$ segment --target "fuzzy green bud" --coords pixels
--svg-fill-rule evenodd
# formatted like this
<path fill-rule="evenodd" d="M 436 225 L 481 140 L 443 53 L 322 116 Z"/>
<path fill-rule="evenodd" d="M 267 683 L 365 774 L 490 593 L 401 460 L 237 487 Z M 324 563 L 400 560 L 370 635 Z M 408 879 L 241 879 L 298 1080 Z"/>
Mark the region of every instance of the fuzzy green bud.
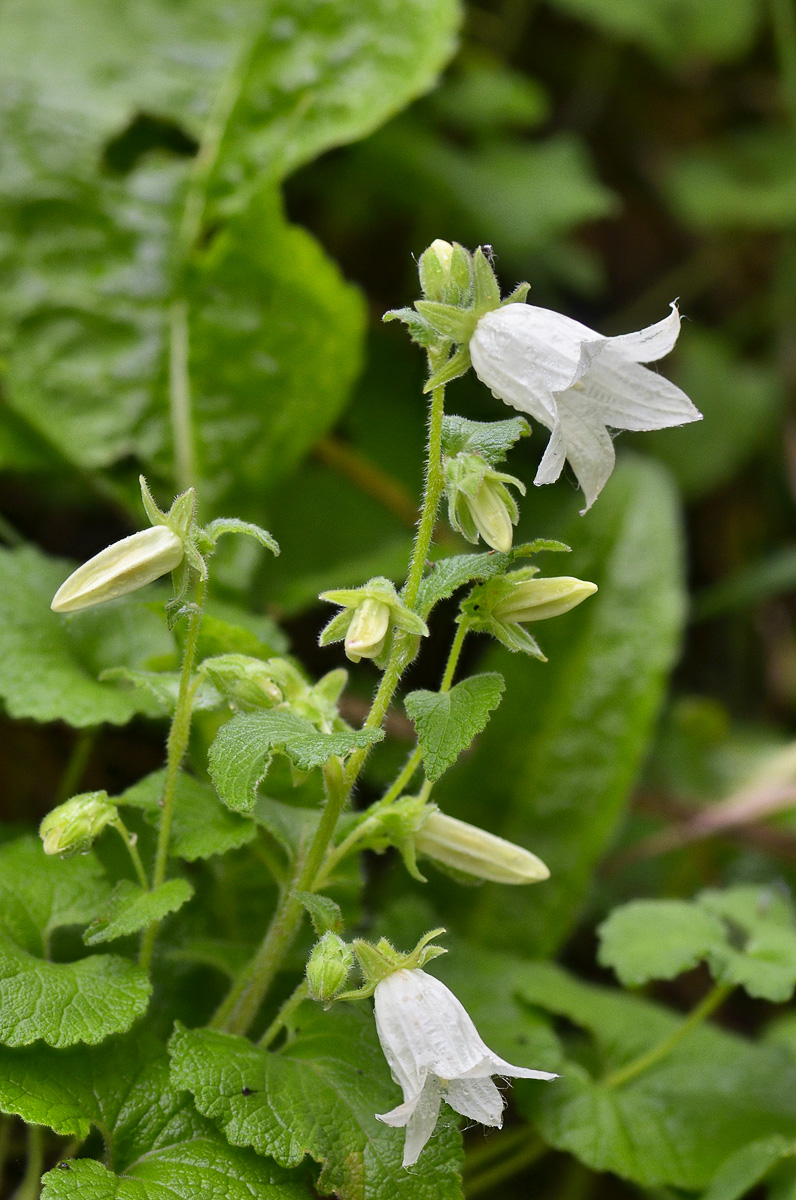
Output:
<path fill-rule="evenodd" d="M 510 475 L 495 470 L 478 454 L 461 452 L 445 460 L 444 467 L 445 488 L 448 499 L 448 513 L 451 526 L 472 542 L 477 542 L 479 537 L 493 549 L 506 553 L 511 549 L 513 538 L 513 525 L 519 520 L 519 510 L 516 502 L 508 489 L 507 484 L 514 486 L 524 495 L 525 488 L 521 481 Z"/>
<path fill-rule="evenodd" d="M 76 795 L 50 812 L 40 824 L 39 833 L 42 839 L 44 852 L 49 855 L 59 855 L 66 857 L 87 852 L 96 838 L 107 825 L 117 820 L 118 812 L 116 806 L 108 801 L 107 791 L 97 791 Z"/>
<path fill-rule="evenodd" d="M 498 599 L 492 611 L 494 617 L 502 622 L 521 623 L 543 620 L 558 616 L 577 606 L 598 590 L 596 584 L 571 577 L 525 578 L 517 582 Z M 511 576 L 506 576 L 505 583 L 511 582 Z"/>
<path fill-rule="evenodd" d="M 306 977 L 311 995 L 315 1000 L 325 1003 L 330 1003 L 342 989 L 354 964 L 354 955 L 351 947 L 336 934 L 328 930 L 318 941 L 312 951 L 306 966 Z"/>
<path fill-rule="evenodd" d="M 413 837 L 416 853 L 428 857 L 449 867 L 481 879 L 515 885 L 535 883 L 548 878 L 550 871 L 539 858 L 525 849 L 472 825 L 434 810 Z"/>
<path fill-rule="evenodd" d="M 344 641 L 345 653 L 349 660 L 356 663 L 362 658 L 376 659 L 381 654 L 389 630 L 391 613 L 388 605 L 382 601 L 366 598 L 355 610 Z"/>

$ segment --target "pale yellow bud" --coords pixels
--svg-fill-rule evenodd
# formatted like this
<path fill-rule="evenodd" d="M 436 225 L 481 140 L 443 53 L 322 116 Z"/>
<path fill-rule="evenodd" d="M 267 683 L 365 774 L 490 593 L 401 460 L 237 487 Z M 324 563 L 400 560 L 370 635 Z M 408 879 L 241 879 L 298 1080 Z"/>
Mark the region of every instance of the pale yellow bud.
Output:
<path fill-rule="evenodd" d="M 177 568 L 184 558 L 184 545 L 182 539 L 165 525 L 157 525 L 129 536 L 111 545 L 74 571 L 58 590 L 51 604 L 52 610 L 59 613 L 72 612 L 109 601 L 146 585 Z"/>
<path fill-rule="evenodd" d="M 435 239 L 428 248 L 434 252 L 441 266 L 446 273 L 449 272 L 453 253 L 453 248 L 452 244 L 442 239 Z"/>
<path fill-rule="evenodd" d="M 414 836 L 415 848 L 418 853 L 464 873 L 486 880 L 507 884 L 529 884 L 547 879 L 550 873 L 545 864 L 534 854 L 514 844 L 460 820 L 435 811 L 426 820 Z"/>
<path fill-rule="evenodd" d="M 362 658 L 377 658 L 383 649 L 390 624 L 391 612 L 389 605 L 379 600 L 366 599 L 357 606 L 345 637 L 345 652 L 350 661 L 357 662 Z"/>
<path fill-rule="evenodd" d="M 116 806 L 108 801 L 107 792 L 99 791 L 77 795 L 53 810 L 42 820 L 39 830 L 43 843 L 44 852 L 49 855 L 59 854 L 65 856 L 86 852 L 96 838 L 109 823 L 116 820 L 118 813 Z"/>
<path fill-rule="evenodd" d="M 479 534 L 485 543 L 494 549 L 506 553 L 511 549 L 513 538 L 513 523 L 505 500 L 506 488 L 486 477 L 475 497 L 463 497 Z"/>
<path fill-rule="evenodd" d="M 493 616 L 501 621 L 519 623 L 548 619 L 565 613 L 579 604 L 598 590 L 596 584 L 571 577 L 530 578 L 516 584 L 512 590 L 498 600 L 493 609 Z"/>

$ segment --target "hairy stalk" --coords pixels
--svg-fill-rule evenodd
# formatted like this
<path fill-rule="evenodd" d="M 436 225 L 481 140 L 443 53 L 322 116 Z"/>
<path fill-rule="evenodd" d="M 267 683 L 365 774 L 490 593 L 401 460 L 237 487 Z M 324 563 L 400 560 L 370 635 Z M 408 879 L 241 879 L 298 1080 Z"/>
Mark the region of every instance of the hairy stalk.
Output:
<path fill-rule="evenodd" d="M 214 1016 L 210 1026 L 234 1033 L 246 1033 L 253 1022 L 284 957 L 298 934 L 304 914 L 303 905 L 295 898 L 295 891 L 313 891 L 340 816 L 357 780 L 368 753 L 367 747 L 353 752 L 338 780 L 331 781 L 329 767 L 338 760 L 330 760 L 325 769 L 327 796 L 325 808 L 305 860 L 297 870 L 274 915 L 258 951 Z M 404 594 L 405 601 L 410 608 L 415 605 L 434 529 L 443 488 L 443 475 L 441 454 L 445 388 L 440 387 L 433 390 L 430 409 L 426 475 L 423 503 Z M 414 639 L 396 630 L 390 657 L 374 697 L 364 728 L 380 728 L 403 673 L 414 656 Z"/>
<path fill-rule="evenodd" d="M 282 1005 L 273 1020 L 260 1039 L 258 1044 L 264 1048 L 268 1048 L 287 1023 L 292 1014 L 309 995 L 309 988 L 306 980 L 302 980 Z"/>
<path fill-rule="evenodd" d="M 19 1187 L 14 1195 L 13 1200 L 38 1200 L 41 1188 L 41 1179 L 44 1163 L 44 1129 L 37 1125 L 28 1125 L 27 1129 L 28 1137 L 28 1155 L 25 1173 Z"/>
<path fill-rule="evenodd" d="M 327 797 L 321 818 L 303 862 L 297 859 L 297 870 L 269 926 L 264 939 L 254 958 L 211 1022 L 211 1027 L 222 1027 L 229 1033 L 245 1034 L 255 1019 L 261 1004 L 286 954 L 298 933 L 304 913 L 303 905 L 296 897 L 296 892 L 311 890 L 348 795 L 340 762 L 331 758 L 324 768 Z"/>
<path fill-rule="evenodd" d="M 513 1153 L 487 1167 L 465 1182 L 465 1195 L 468 1199 L 491 1191 L 494 1187 L 524 1170 L 533 1164 L 547 1152 L 548 1146 L 535 1134 L 526 1134 L 526 1143 Z"/>
<path fill-rule="evenodd" d="M 167 742 L 166 772 L 161 803 L 161 815 L 152 885 L 153 889 L 159 887 L 165 880 L 172 823 L 174 799 L 179 769 L 187 749 L 190 735 L 192 702 L 193 695 L 191 679 L 196 653 L 206 583 L 200 577 L 197 581 L 195 603 L 190 615 L 183 656 L 176 707 Z M 153 923 L 143 934 L 139 958 L 140 965 L 146 970 L 150 966 L 158 925 Z"/>
<path fill-rule="evenodd" d="M 57 796 L 57 804 L 61 804 L 71 797 L 76 794 L 95 744 L 99 729 L 95 727 L 82 730 L 76 737 L 69 759 L 59 784 Z"/>
<path fill-rule="evenodd" d="M 137 835 L 131 835 L 120 817 L 111 823 L 123 840 L 127 849 L 141 887 L 145 890 L 149 890 L 149 882 L 137 845 Z"/>
<path fill-rule="evenodd" d="M 669 1036 L 651 1049 L 609 1075 L 603 1081 L 603 1086 L 610 1089 L 623 1086 L 669 1055 L 669 1054 L 685 1036 L 700 1024 L 720 1006 L 733 989 L 731 985 L 716 984 L 701 1002 Z"/>

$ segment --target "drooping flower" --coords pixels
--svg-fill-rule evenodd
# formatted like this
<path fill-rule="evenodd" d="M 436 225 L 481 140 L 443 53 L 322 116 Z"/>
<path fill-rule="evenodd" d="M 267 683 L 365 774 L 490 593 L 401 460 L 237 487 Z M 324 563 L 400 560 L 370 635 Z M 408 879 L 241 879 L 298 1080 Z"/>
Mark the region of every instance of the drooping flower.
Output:
<path fill-rule="evenodd" d="M 588 510 L 612 472 L 616 457 L 609 429 L 648 430 L 680 425 L 701 419 L 701 415 L 681 388 L 640 364 L 656 361 L 671 351 L 679 335 L 680 319 L 676 304 L 667 318 L 638 332 L 615 337 L 603 337 L 573 319 L 547 309 L 514 302 L 485 313 L 479 320 L 468 346 L 475 373 L 497 398 L 535 418 L 552 432 L 535 479 L 537 485 L 555 482 L 568 458 L 584 492 Z"/>
<path fill-rule="evenodd" d="M 501 1126 L 504 1100 L 491 1076 L 505 1076 L 552 1080 L 555 1074 L 514 1066 L 493 1053 L 484 1043 L 464 1007 L 442 982 L 418 968 L 393 970 L 375 986 L 375 1019 L 381 1045 L 395 1081 L 402 1087 L 404 1102 L 387 1113 L 377 1115 L 378 1119 L 393 1127 L 406 1127 L 403 1166 L 408 1167 L 416 1161 L 435 1128 L 442 1099 L 464 1116 L 491 1126 Z"/>

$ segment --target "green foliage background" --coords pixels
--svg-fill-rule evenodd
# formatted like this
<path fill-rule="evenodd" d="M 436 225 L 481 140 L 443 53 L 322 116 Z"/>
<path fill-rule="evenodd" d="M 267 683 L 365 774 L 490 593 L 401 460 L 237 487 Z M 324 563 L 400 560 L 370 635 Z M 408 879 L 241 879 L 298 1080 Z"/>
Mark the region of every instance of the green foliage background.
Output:
<path fill-rule="evenodd" d="M 599 583 L 597 597 L 539 632 L 547 664 L 469 638 L 464 666 L 505 676 L 506 695 L 469 753 L 445 745 L 433 798 L 446 811 L 529 847 L 551 866 L 551 882 L 528 889 L 460 888 L 430 866 L 426 886 L 408 878 L 398 856 L 372 857 L 335 886 L 350 925 L 408 947 L 430 926 L 448 924 L 453 953 L 433 966 L 465 1002 L 489 1044 L 514 1062 L 562 1072 L 560 1085 L 517 1085 L 502 1155 L 466 1132 L 466 1194 L 570 1198 L 770 1195 L 796 1197 L 796 1021 L 787 1007 L 796 977 L 790 896 L 796 882 L 796 627 L 796 445 L 791 408 L 796 377 L 796 13 L 788 0 L 342 0 L 5 0 L 0 45 L 0 725 L 0 818 L 0 1111 L 46 1128 L 46 1200 L 307 1197 L 310 1186 L 354 1200 L 461 1196 L 461 1136 L 449 1121 L 408 1176 L 393 1131 L 373 1145 L 371 1111 L 396 1102 L 368 1014 L 308 1012 L 286 1053 L 264 1056 L 242 1039 L 200 1030 L 261 932 L 276 895 L 262 859 L 291 853 L 320 796 L 314 776 L 295 782 L 277 761 L 265 797 L 255 792 L 271 751 L 303 732 L 244 715 L 227 726 L 207 767 L 219 714 L 199 712 L 175 815 L 176 891 L 146 899 L 108 882 L 127 873 L 120 844 L 42 866 L 38 842 L 24 838 L 57 801 L 92 787 L 120 796 L 145 853 L 152 851 L 168 695 L 152 674 L 177 670 L 180 636 L 160 620 L 165 588 L 58 621 L 48 603 L 70 566 L 139 527 L 138 473 L 164 505 L 195 474 L 203 520 L 228 513 L 267 525 L 283 546 L 279 560 L 229 539 L 217 556 L 201 654 L 293 652 L 315 676 L 345 663 L 339 646 L 318 650 L 319 590 L 404 577 L 423 472 L 423 357 L 381 313 L 416 298 L 415 259 L 434 237 L 492 246 L 504 292 L 527 278 L 533 299 L 612 335 L 660 320 L 676 295 L 687 321 L 666 370 L 705 414 L 701 425 L 619 438 L 619 468 L 594 509 L 581 519 L 572 478 L 527 496 L 517 538 L 561 538 L 574 548 L 563 570 Z M 611 1077 L 670 1034 L 705 993 L 711 977 L 747 988 L 658 1066 L 617 1089 Z M 358 805 L 377 797 L 405 760 L 413 730 L 399 705 L 369 763 Z M 433 637 L 408 679 L 410 690 L 438 688 L 455 606 L 446 598 L 430 619 Z M 157 959 L 154 988 L 134 963 L 134 932 L 153 917 L 169 911 L 171 951 Z M 448 410 L 482 422 L 510 416 L 470 375 L 448 388 Z M 23 1178 L 24 1128 L 15 1118 L 0 1126 L 3 1197 Z M 367 662 L 352 672 L 342 714 L 358 727 L 377 675 Z M 316 733 L 292 764 L 305 772 L 361 735 Z M 509 469 L 530 484 L 546 440 L 537 427 L 510 452 Z M 767 888 L 777 903 L 760 928 L 744 906 L 748 888 Z M 300 975 L 310 933 L 291 953 L 278 999 Z M 120 666 L 136 688 L 99 677 Z M 170 1073 L 164 1043 L 180 1020 Z M 133 1025 L 149 1003 L 154 1029 Z M 313 1121 L 310 1093 L 329 1121 Z M 241 1087 L 264 1093 L 248 1108 Z M 173 373 L 187 345 L 186 377 Z"/>

